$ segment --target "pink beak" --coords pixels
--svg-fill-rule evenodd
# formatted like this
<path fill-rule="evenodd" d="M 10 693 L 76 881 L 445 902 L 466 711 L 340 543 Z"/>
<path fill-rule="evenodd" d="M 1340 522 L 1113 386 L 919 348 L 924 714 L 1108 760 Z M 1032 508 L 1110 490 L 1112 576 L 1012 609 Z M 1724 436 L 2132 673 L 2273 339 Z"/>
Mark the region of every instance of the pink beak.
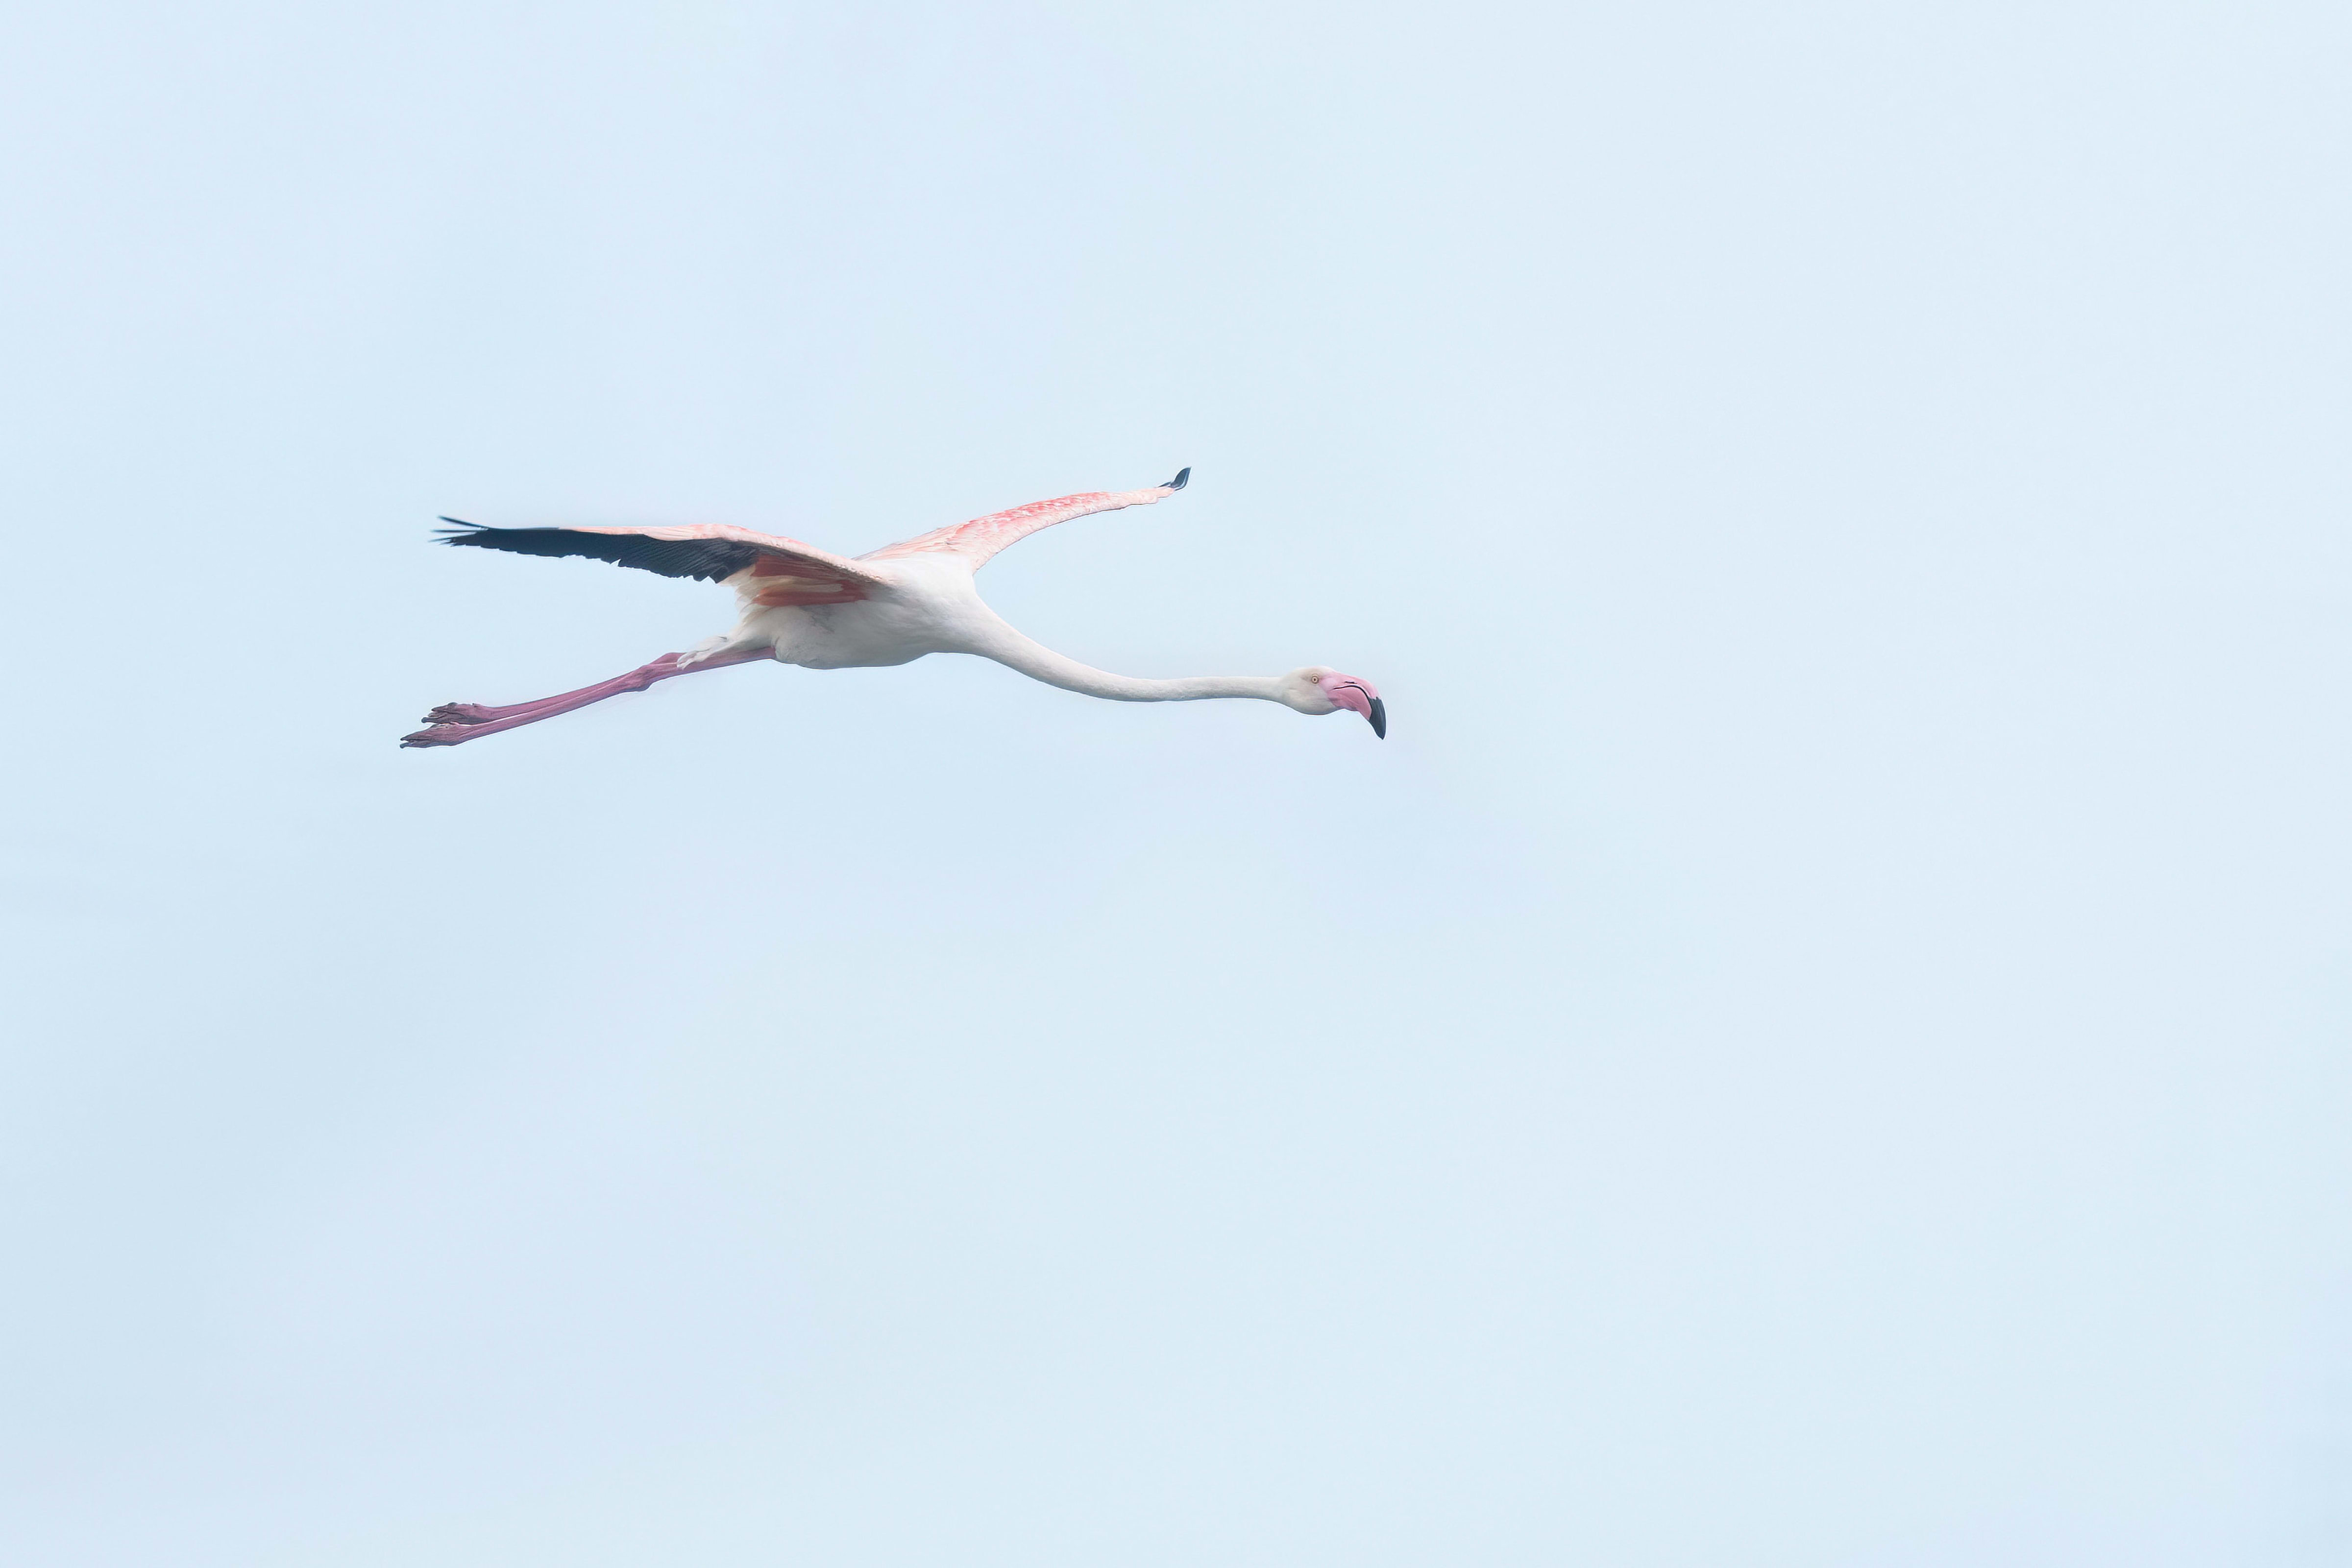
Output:
<path fill-rule="evenodd" d="M 1366 717 L 1379 737 L 1385 738 L 1386 727 L 1385 706 L 1376 690 L 1369 685 L 1352 677 L 1334 674 L 1321 678 L 1318 685 L 1334 704 Z"/>

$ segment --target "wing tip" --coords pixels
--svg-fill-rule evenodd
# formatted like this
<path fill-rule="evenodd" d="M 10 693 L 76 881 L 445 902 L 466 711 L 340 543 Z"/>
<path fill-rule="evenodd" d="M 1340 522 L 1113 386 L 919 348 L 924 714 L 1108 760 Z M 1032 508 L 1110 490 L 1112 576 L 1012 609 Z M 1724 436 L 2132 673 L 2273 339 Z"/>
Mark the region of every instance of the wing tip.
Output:
<path fill-rule="evenodd" d="M 1188 465 L 1181 468 L 1171 480 L 1160 486 L 1172 493 L 1182 490 L 1187 485 L 1192 469 Z"/>

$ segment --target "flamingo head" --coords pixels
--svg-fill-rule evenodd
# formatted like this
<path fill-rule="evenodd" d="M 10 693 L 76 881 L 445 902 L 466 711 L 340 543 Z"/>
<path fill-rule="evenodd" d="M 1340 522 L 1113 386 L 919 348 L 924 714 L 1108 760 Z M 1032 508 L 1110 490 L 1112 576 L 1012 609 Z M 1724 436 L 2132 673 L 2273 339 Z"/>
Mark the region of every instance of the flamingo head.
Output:
<path fill-rule="evenodd" d="M 1324 666 L 1309 666 L 1295 671 L 1284 678 L 1284 702 L 1300 712 L 1319 716 L 1344 709 L 1365 716 L 1378 737 L 1386 737 L 1386 708 L 1377 690 L 1370 683 Z"/>

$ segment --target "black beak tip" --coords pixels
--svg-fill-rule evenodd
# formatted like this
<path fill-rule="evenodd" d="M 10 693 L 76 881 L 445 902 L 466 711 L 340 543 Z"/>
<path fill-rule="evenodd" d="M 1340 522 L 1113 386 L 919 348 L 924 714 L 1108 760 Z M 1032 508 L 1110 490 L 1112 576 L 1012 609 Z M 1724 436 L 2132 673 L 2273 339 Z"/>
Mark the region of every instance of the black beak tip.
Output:
<path fill-rule="evenodd" d="M 1375 697 L 1370 700 L 1368 717 L 1377 737 L 1385 739 L 1387 724 L 1384 702 L 1381 698 Z"/>

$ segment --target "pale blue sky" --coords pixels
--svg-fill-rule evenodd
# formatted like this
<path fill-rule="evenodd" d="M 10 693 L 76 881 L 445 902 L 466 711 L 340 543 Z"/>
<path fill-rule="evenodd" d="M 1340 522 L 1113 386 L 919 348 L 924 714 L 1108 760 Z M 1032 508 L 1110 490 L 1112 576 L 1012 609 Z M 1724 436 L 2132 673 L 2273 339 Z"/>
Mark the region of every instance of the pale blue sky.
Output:
<path fill-rule="evenodd" d="M 57 1565 L 1506 1564 L 1666 1568 L 2179 1568 L 2338 1563 L 2352 1551 L 2352 1170 L 2347 277 L 2347 14 L 2322 5 L 1975 4 L 1898 6 L 78 6 L 19 12 L 0 71 L 13 748 L 0 1227 L 0 1557 Z M 1189 463 L 1185 495 L 1024 541 L 981 579 L 1014 624 L 1090 664 L 1150 676 L 1337 664 L 1383 687 L 1392 737 L 1256 704 L 1109 705 L 950 657 L 881 672 L 727 671 L 446 753 L 394 748 L 432 703 L 545 695 L 726 628 L 724 592 L 601 566 L 428 549 L 431 521 L 739 521 L 851 551 L 1045 495 L 1153 483 Z"/>

